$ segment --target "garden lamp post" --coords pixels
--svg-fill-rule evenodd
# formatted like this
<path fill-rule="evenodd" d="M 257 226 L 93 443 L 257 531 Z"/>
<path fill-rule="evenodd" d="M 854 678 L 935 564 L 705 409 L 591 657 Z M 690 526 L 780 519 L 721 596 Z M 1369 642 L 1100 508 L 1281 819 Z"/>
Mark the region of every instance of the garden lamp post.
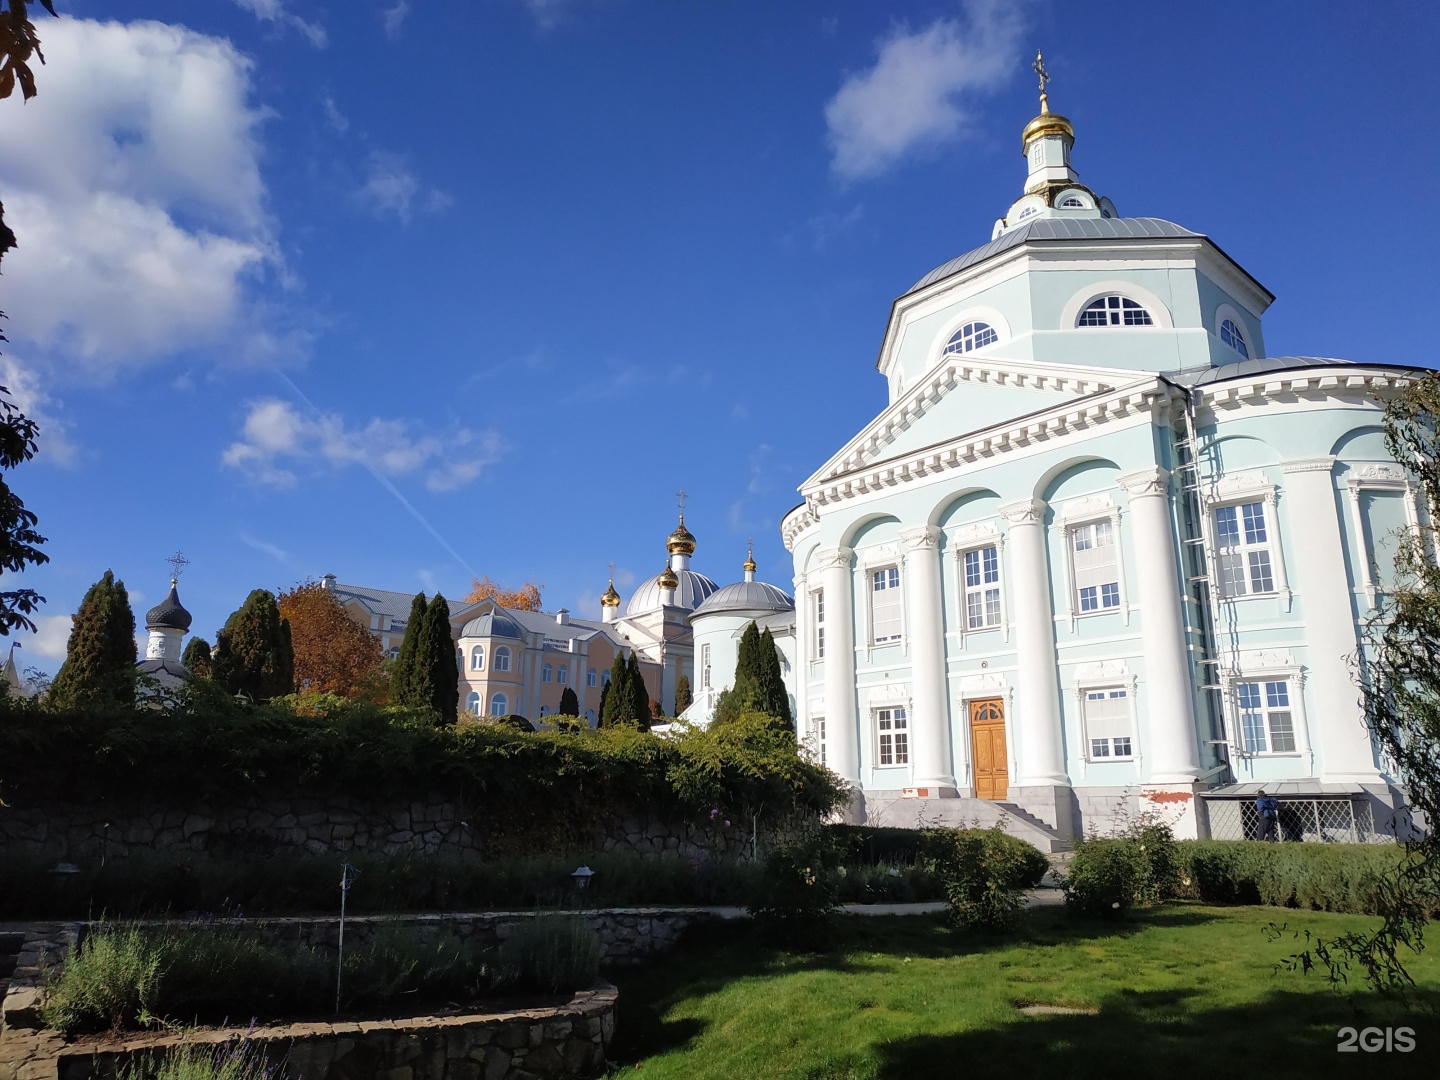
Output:
<path fill-rule="evenodd" d="M 342 863 L 342 879 L 340 883 L 341 899 L 337 953 L 337 969 L 335 1011 L 336 1015 L 340 1014 L 341 996 L 341 987 L 343 971 L 343 953 L 346 898 L 350 889 L 360 872 L 357 868 L 347 863 Z"/>
<path fill-rule="evenodd" d="M 584 899 L 591 880 L 595 874 L 587 865 L 582 864 L 570 875 L 575 883 L 580 897 L 582 910 L 584 906 Z"/>

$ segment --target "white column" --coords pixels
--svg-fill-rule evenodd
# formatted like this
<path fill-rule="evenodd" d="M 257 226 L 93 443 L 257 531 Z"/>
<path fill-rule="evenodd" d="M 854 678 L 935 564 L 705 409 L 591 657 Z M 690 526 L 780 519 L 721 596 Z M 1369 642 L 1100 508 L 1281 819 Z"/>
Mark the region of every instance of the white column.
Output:
<path fill-rule="evenodd" d="M 913 786 L 929 788 L 932 796 L 939 796 L 939 790 L 956 788 L 950 751 L 950 720 L 947 697 L 939 544 L 942 532 L 932 525 L 900 532 L 906 552 L 905 573 L 908 614 L 907 625 L 912 666 L 912 687 L 913 703 L 909 720 L 911 732 Z"/>
<path fill-rule="evenodd" d="M 803 574 L 793 577 L 794 595 L 796 607 L 796 660 L 793 672 L 795 704 L 795 724 L 797 739 L 802 742 L 811 735 L 811 718 L 808 711 L 808 692 L 809 674 L 811 669 L 813 632 L 810 622 L 812 615 L 807 588 L 807 579 Z"/>
<path fill-rule="evenodd" d="M 854 553 L 850 548 L 838 547 L 817 553 L 817 561 L 821 569 L 826 608 L 826 646 L 824 682 L 827 729 L 827 764 L 836 774 L 858 786 L 860 777 L 856 699 L 852 563 Z"/>
<path fill-rule="evenodd" d="M 1147 741 L 1141 745 L 1151 783 L 1188 784 L 1195 782 L 1201 771 L 1185 631 L 1185 618 L 1170 511 L 1169 472 L 1157 466 L 1119 476 L 1116 481 L 1128 493 L 1131 524 L 1130 548 L 1135 556 L 1145 663 L 1145 711 L 1147 718 Z"/>
<path fill-rule="evenodd" d="M 1359 648 L 1333 478 L 1333 456 L 1281 463 L 1286 477 L 1283 495 L 1293 539 L 1286 551 L 1292 556 L 1293 582 L 1301 603 L 1307 644 L 1307 691 L 1313 690 L 1307 714 L 1313 729 L 1311 741 L 1322 764 L 1320 779 L 1333 782 L 1381 783 L 1360 702 L 1361 693 L 1351 676 L 1349 659 Z"/>
<path fill-rule="evenodd" d="M 1009 730 L 1017 732 L 1019 775 L 1013 783 L 1015 787 L 1068 785 L 1063 756 L 1058 670 L 1044 521 L 1047 503 L 1034 499 L 1000 506 L 999 510 L 1009 523 L 1010 582 L 1014 603 L 1018 673 L 1018 710 Z"/>

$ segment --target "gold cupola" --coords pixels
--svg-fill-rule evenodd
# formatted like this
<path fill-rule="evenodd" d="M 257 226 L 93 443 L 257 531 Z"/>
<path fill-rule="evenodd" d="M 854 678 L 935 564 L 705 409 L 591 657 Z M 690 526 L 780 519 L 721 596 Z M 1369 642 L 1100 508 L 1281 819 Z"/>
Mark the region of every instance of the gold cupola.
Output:
<path fill-rule="evenodd" d="M 673 590 L 679 588 L 679 578 L 673 569 L 667 564 L 665 568 L 657 579 L 657 584 L 660 589 L 665 590 Z"/>
<path fill-rule="evenodd" d="M 602 607 L 615 608 L 621 604 L 621 597 L 615 589 L 612 576 L 606 590 L 601 596 L 600 600 Z"/>
<path fill-rule="evenodd" d="M 692 556 L 696 548 L 696 539 L 685 526 L 683 513 L 681 513 L 678 526 L 667 538 L 667 550 L 670 555 L 678 555 Z"/>
<path fill-rule="evenodd" d="M 744 572 L 744 580 L 748 582 L 753 581 L 755 573 L 758 567 L 753 557 L 753 541 L 747 545 L 747 560 L 741 565 Z"/>

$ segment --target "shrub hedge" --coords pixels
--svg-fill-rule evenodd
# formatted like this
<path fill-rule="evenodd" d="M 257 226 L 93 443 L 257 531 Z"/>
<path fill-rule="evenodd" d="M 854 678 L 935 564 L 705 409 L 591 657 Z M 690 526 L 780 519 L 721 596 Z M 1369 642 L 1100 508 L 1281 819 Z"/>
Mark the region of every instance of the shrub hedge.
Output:
<path fill-rule="evenodd" d="M 1023 905 L 1023 891 L 1036 887 L 1049 867 L 1048 859 L 1033 845 L 1007 834 L 999 826 L 988 829 L 935 829 L 924 833 L 926 849 L 945 891 L 951 922 L 959 927 L 997 933 L 1013 928 Z"/>

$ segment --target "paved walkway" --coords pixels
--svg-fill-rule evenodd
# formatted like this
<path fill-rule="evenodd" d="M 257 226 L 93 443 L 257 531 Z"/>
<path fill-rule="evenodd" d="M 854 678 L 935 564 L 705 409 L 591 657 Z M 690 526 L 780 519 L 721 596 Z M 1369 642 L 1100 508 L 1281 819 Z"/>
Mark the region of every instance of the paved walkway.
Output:
<path fill-rule="evenodd" d="M 930 914 L 943 911 L 948 907 L 944 901 L 865 904 L 855 903 L 842 905 L 841 914 L 870 916 Z M 1063 893 L 1058 887 L 1041 887 L 1026 892 L 1026 907 L 1057 906 L 1063 904 Z M 692 909 L 707 911 L 727 920 L 747 917 L 747 909 L 740 907 L 707 907 Z"/>

